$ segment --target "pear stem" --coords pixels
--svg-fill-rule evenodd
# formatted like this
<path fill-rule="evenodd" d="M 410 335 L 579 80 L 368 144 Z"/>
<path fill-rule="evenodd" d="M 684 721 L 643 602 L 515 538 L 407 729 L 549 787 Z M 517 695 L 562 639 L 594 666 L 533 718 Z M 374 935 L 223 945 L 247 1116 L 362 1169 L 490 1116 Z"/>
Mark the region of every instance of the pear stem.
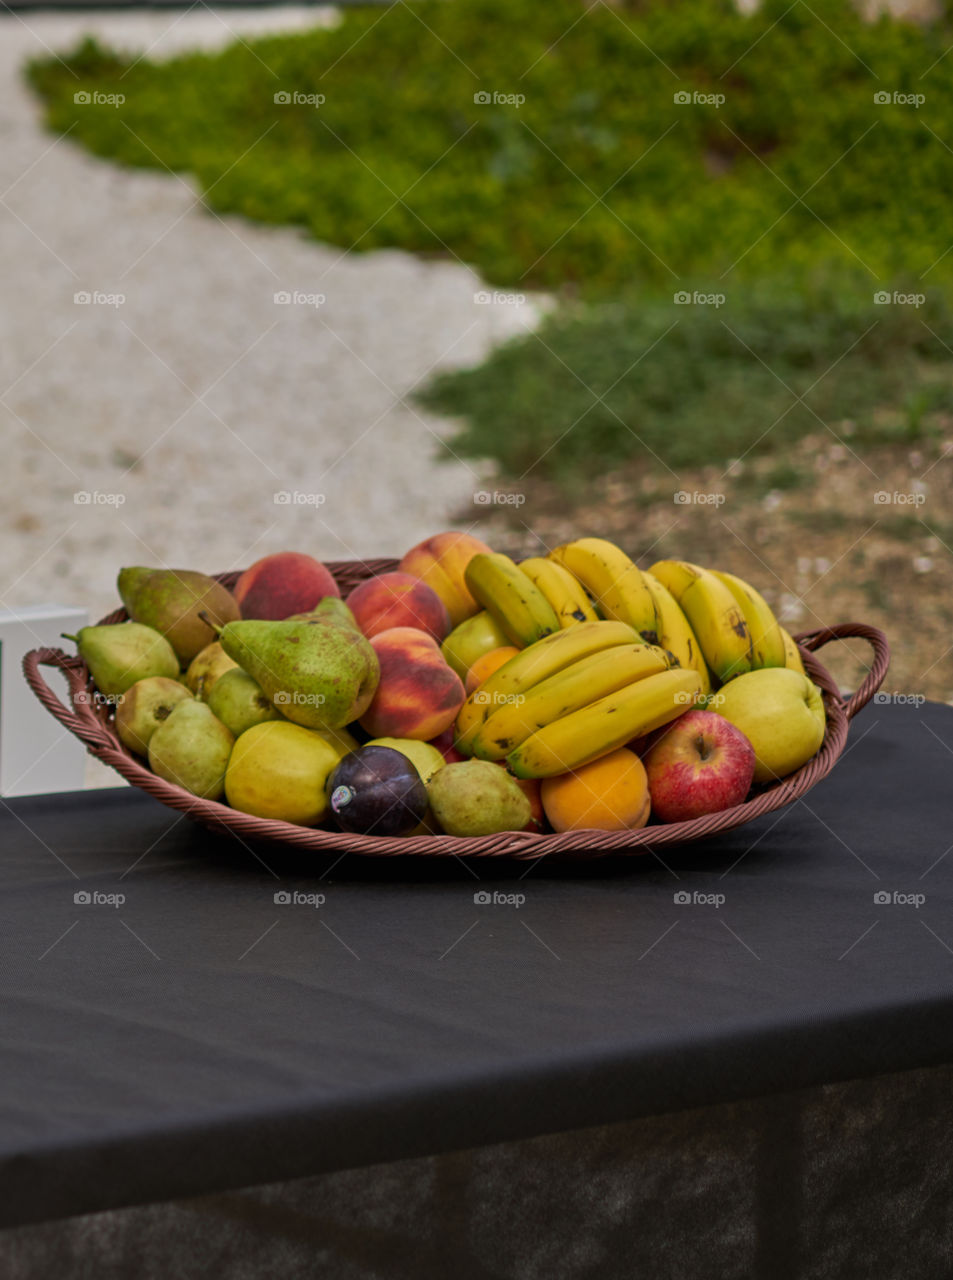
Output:
<path fill-rule="evenodd" d="M 197 616 L 203 620 L 215 633 L 218 637 L 221 635 L 223 628 L 211 618 L 206 610 L 199 610 Z"/>
<path fill-rule="evenodd" d="M 61 633 L 61 637 L 71 641 L 77 644 L 79 643 L 77 636 L 67 633 Z"/>

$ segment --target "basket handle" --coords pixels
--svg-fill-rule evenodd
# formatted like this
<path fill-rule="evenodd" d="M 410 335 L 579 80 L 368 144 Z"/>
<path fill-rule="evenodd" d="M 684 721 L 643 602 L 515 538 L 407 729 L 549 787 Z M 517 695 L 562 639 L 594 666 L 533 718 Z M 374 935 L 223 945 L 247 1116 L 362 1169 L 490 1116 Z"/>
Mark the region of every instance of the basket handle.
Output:
<path fill-rule="evenodd" d="M 884 680 L 890 660 L 890 650 L 886 635 L 879 629 L 863 623 L 846 623 L 799 634 L 793 638 L 802 647 L 812 653 L 831 641 L 859 638 L 868 642 L 874 651 L 870 670 L 861 685 L 845 703 L 845 709 L 848 719 L 852 719 L 870 700 Z"/>
<path fill-rule="evenodd" d="M 96 715 L 93 698 L 87 687 L 88 674 L 85 663 L 77 656 L 71 656 L 56 648 L 38 648 L 30 651 L 24 655 L 22 666 L 25 678 L 38 699 L 55 718 L 93 750 L 113 747 L 113 742 Z M 63 671 L 68 679 L 69 705 L 65 705 L 45 681 L 39 670 L 40 665 L 55 667 Z"/>

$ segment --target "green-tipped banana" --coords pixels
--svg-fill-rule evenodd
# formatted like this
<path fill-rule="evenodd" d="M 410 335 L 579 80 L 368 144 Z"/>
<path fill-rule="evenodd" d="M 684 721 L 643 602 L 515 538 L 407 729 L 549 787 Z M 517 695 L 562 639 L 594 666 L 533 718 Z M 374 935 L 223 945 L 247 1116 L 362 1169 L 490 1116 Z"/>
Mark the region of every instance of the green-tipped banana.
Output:
<path fill-rule="evenodd" d="M 713 574 L 729 589 L 745 617 L 751 639 L 752 659 L 752 669 L 785 666 L 785 648 L 783 636 L 773 612 L 762 595 L 746 581 L 730 573 L 712 570 Z"/>
<path fill-rule="evenodd" d="M 516 695 L 493 709 L 473 740 L 472 754 L 484 760 L 502 760 L 535 731 L 639 680 L 666 670 L 670 665 L 669 655 L 657 647 L 637 643 L 607 649 L 584 658 L 536 685 L 524 695 Z"/>
<path fill-rule="evenodd" d="M 676 599 L 694 631 L 710 671 L 723 683 L 752 669 L 753 658 L 750 634 L 745 616 L 728 587 L 709 571 L 687 561 L 662 560 L 651 566 L 650 572 Z"/>
<path fill-rule="evenodd" d="M 509 768 L 519 778 L 544 778 L 571 771 L 625 745 L 629 741 L 664 725 L 691 708 L 701 691 L 700 677 L 695 669 L 673 668 L 637 681 L 537 730 L 506 757 Z"/>
<path fill-rule="evenodd" d="M 458 714 L 456 724 L 457 748 L 469 754 L 469 747 L 478 730 L 496 706 L 502 705 L 504 699 L 525 693 L 543 680 L 590 654 L 619 645 L 630 645 L 640 640 L 632 628 L 623 623 L 609 621 L 585 622 L 553 633 L 514 656 L 494 673 L 470 695 Z"/>
<path fill-rule="evenodd" d="M 470 559 L 465 570 L 465 583 L 471 594 L 493 617 L 513 644 L 520 647 L 529 645 L 561 628 L 559 619 L 544 595 L 508 556 L 497 553 L 478 553 Z"/>
<path fill-rule="evenodd" d="M 583 538 L 565 544 L 551 551 L 548 557 L 569 571 L 585 588 L 603 617 L 628 623 L 649 643 L 658 643 L 659 622 L 654 601 L 638 567 L 621 549 L 611 542 L 600 538 Z"/>
<path fill-rule="evenodd" d="M 703 695 L 711 692 L 711 677 L 698 640 L 674 596 L 649 571 L 643 571 L 643 577 L 654 599 L 660 624 L 659 645 L 671 652 L 682 667 L 697 670 L 701 679 Z"/>
<path fill-rule="evenodd" d="M 788 668 L 798 671 L 802 674 L 807 675 L 801 655 L 797 645 L 791 634 L 782 627 L 780 629 L 785 648 L 785 661 L 784 665 Z"/>
<path fill-rule="evenodd" d="M 598 617 L 581 583 L 566 569 L 556 561 L 543 557 L 533 557 L 520 562 L 519 567 L 539 589 L 555 611 L 562 629 L 586 621 L 597 621 Z"/>

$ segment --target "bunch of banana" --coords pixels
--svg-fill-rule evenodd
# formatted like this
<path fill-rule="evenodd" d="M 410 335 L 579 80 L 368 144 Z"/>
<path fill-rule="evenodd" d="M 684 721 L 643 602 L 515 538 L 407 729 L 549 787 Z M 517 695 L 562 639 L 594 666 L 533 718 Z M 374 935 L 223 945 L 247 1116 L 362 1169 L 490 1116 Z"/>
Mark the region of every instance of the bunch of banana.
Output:
<path fill-rule="evenodd" d="M 721 683 L 753 669 L 755 660 L 747 618 L 731 589 L 712 572 L 686 561 L 660 560 L 648 570 L 675 598 L 696 636 L 708 667 Z"/>
<path fill-rule="evenodd" d="M 796 643 L 791 635 L 784 628 L 780 628 L 785 650 L 785 666 L 798 671 L 802 674 L 807 674 L 805 670 L 802 658 Z"/>
<path fill-rule="evenodd" d="M 697 670 L 675 667 L 644 677 L 579 709 L 554 720 L 532 733 L 506 757 L 509 768 L 518 778 L 545 778 L 576 769 L 671 721 L 693 706 L 701 693 L 701 680 Z"/>
<path fill-rule="evenodd" d="M 518 647 L 527 646 L 550 634 L 560 630 L 560 620 L 544 594 L 510 557 L 499 553 L 478 553 L 469 560 L 464 573 L 466 586 L 474 598 L 488 611 L 512 643 Z"/>
<path fill-rule="evenodd" d="M 785 643 L 781 629 L 770 607 L 760 593 L 745 581 L 729 573 L 712 570 L 713 575 L 728 588 L 745 618 L 751 640 L 752 660 L 752 669 L 771 667 L 783 667 L 786 663 Z"/>
<path fill-rule="evenodd" d="M 697 670 L 702 682 L 702 693 L 707 696 L 712 688 L 709 670 L 698 641 L 688 621 L 674 597 L 649 571 L 643 571 L 642 575 L 654 600 L 659 620 L 659 645 L 673 655 L 680 667 Z"/>
<path fill-rule="evenodd" d="M 516 654 L 477 688 L 463 704 L 456 721 L 456 745 L 463 754 L 471 754 L 472 744 L 484 723 L 497 709 L 519 701 L 530 690 L 550 677 L 592 654 L 638 644 L 639 636 L 627 624 L 611 621 L 581 622 L 569 628 L 557 630 Z"/>
<path fill-rule="evenodd" d="M 597 621 L 598 617 L 581 583 L 560 564 L 553 560 L 542 557 L 533 557 L 521 561 L 518 566 L 542 593 L 554 610 L 563 629 L 584 621 Z"/>
<path fill-rule="evenodd" d="M 600 699 L 644 678 L 668 670 L 671 658 L 662 649 L 639 642 L 604 649 L 581 659 L 530 688 L 523 694 L 494 707 L 473 738 L 471 745 L 472 755 L 485 760 L 502 760 L 536 731 Z"/>
<path fill-rule="evenodd" d="M 638 566 L 619 548 L 609 541 L 598 538 L 582 538 L 557 547 L 548 556 L 564 568 L 579 581 L 595 602 L 597 608 L 604 618 L 625 622 L 631 626 L 649 643 L 658 643 L 660 623 L 653 597 Z"/>

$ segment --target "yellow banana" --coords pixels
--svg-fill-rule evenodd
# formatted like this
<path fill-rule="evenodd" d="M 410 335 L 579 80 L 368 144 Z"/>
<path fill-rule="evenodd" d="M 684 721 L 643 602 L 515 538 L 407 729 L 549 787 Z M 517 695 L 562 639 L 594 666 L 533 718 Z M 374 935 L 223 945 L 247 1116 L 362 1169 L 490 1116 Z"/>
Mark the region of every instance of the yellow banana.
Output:
<path fill-rule="evenodd" d="M 752 586 L 744 580 L 730 573 L 711 570 L 714 575 L 728 588 L 745 617 L 751 639 L 752 657 L 752 669 L 785 666 L 785 646 L 781 631 L 773 612 L 764 597 Z"/>
<path fill-rule="evenodd" d="M 707 696 L 711 691 L 711 677 L 700 646 L 691 626 L 674 597 L 650 572 L 644 570 L 642 575 L 655 602 L 660 626 L 658 643 L 673 654 L 682 668 L 692 668 L 698 672 L 702 682 L 702 693 Z"/>
<path fill-rule="evenodd" d="M 532 733 L 546 725 L 634 682 L 668 669 L 671 664 L 668 655 L 659 648 L 641 643 L 634 643 L 601 651 L 582 659 L 538 684 L 523 695 L 510 696 L 509 700 L 493 709 L 472 741 L 472 755 L 485 760 L 501 760 Z"/>
<path fill-rule="evenodd" d="M 785 649 L 785 661 L 784 666 L 807 675 L 800 652 L 795 641 L 788 631 L 781 627 L 780 629 Z"/>
<path fill-rule="evenodd" d="M 533 733 L 506 757 L 509 768 L 519 778 L 548 777 L 578 768 L 669 722 L 691 708 L 701 691 L 700 676 L 694 669 L 673 668 L 637 681 L 549 724 Z"/>
<path fill-rule="evenodd" d="M 604 618 L 626 622 L 637 630 L 648 643 L 657 643 L 659 622 L 654 601 L 638 567 L 621 549 L 611 542 L 600 538 L 583 538 L 562 545 L 549 553 L 549 558 L 568 570 L 586 589 Z"/>
<path fill-rule="evenodd" d="M 585 622 L 551 634 L 514 656 L 471 693 L 458 714 L 456 725 L 457 747 L 468 754 L 469 745 L 481 725 L 505 698 L 523 694 L 542 681 L 588 655 L 611 647 L 639 642 L 639 635 L 626 624 L 610 621 Z"/>
<path fill-rule="evenodd" d="M 598 617 L 582 585 L 569 571 L 555 561 L 544 557 L 532 557 L 519 562 L 519 567 L 540 590 L 554 610 L 563 629 L 584 621 L 597 621 Z"/>
<path fill-rule="evenodd" d="M 690 562 L 673 560 L 660 560 L 650 568 L 652 575 L 665 586 L 678 602 L 697 638 L 709 669 L 723 683 L 752 669 L 751 638 L 745 616 L 728 587 L 710 572 Z"/>
<path fill-rule="evenodd" d="M 526 646 L 560 629 L 559 619 L 543 594 L 509 557 L 499 553 L 479 553 L 470 559 L 465 570 L 465 583 L 472 595 L 492 616 L 514 645 Z"/>

